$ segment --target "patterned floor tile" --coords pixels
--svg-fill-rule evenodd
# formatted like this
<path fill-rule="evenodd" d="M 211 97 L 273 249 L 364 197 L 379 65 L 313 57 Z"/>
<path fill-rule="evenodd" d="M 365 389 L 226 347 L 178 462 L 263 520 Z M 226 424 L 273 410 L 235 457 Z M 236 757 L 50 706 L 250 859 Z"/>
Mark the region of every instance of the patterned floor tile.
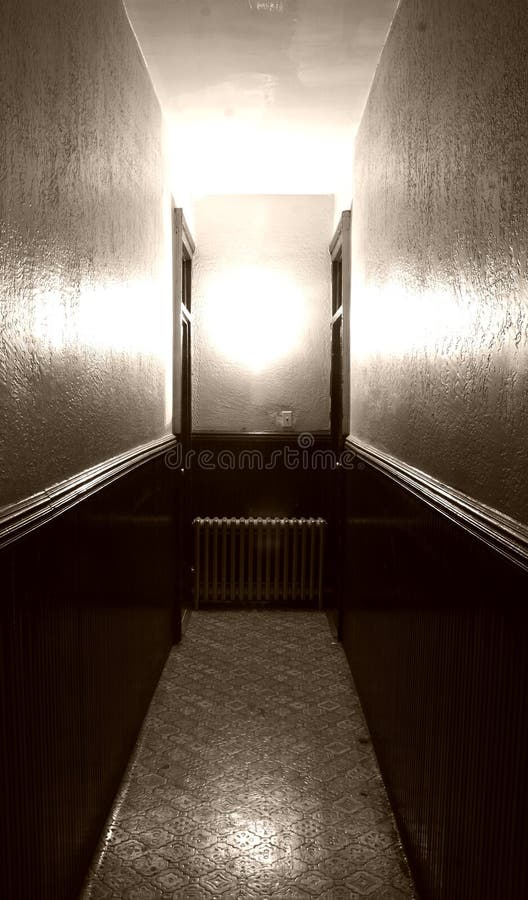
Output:
<path fill-rule="evenodd" d="M 194 613 L 182 643 L 172 650 L 149 710 L 129 773 L 91 869 L 81 900 L 261 900 L 410 900 L 415 897 L 367 730 L 342 648 L 333 638 L 323 613 L 252 611 Z"/>
<path fill-rule="evenodd" d="M 278 900 L 310 900 L 311 895 L 297 886 L 295 885 L 287 885 L 278 889 L 272 896 Z"/>
<path fill-rule="evenodd" d="M 347 886 L 335 883 L 333 887 L 321 895 L 320 896 L 319 900 L 358 900 L 358 895 L 353 893 Z"/>
<path fill-rule="evenodd" d="M 132 861 L 133 868 L 146 878 L 152 878 L 156 875 L 169 868 L 171 861 L 155 852 L 146 853 Z"/>
<path fill-rule="evenodd" d="M 200 883 L 211 895 L 216 896 L 221 895 L 233 890 L 236 886 L 236 878 L 232 875 L 224 871 L 218 869 L 200 878 Z"/>
<path fill-rule="evenodd" d="M 157 888 L 147 883 L 143 883 L 126 891 L 124 894 L 123 900 L 162 900 L 162 892 Z"/>
<path fill-rule="evenodd" d="M 138 841 L 134 840 L 128 840 L 130 841 L 121 842 L 116 845 L 113 852 L 121 859 L 125 861 L 130 861 L 139 857 L 145 853 L 145 846 Z"/>
<path fill-rule="evenodd" d="M 384 886 L 380 879 L 371 873 L 364 870 L 364 871 L 357 872 L 345 879 L 345 882 L 350 888 L 361 896 L 367 896 L 373 893 L 378 889 Z"/>
<path fill-rule="evenodd" d="M 324 875 L 316 869 L 310 869 L 296 880 L 299 887 L 308 893 L 313 896 L 320 897 L 322 893 L 332 888 L 333 884 L 333 879 Z"/>

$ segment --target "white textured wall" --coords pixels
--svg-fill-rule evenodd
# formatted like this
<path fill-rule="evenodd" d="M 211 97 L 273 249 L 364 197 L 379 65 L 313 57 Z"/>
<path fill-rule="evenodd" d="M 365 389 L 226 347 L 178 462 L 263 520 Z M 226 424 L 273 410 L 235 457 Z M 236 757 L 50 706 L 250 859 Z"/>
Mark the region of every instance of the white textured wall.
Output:
<path fill-rule="evenodd" d="M 170 252 L 170 200 L 163 174 L 162 120 L 159 105 L 120 0 L 54 0 L 53 4 L 31 0 L 3 0 L 0 29 L 0 158 L 3 171 L 0 201 L 0 506 L 21 499 L 107 458 L 170 432 L 172 294 Z"/>
<path fill-rule="evenodd" d="M 403 0 L 381 59 L 357 140 L 353 221 L 352 360 L 351 430 L 353 434 L 513 517 L 528 523 L 528 251 L 528 18 L 526 1 L 466 0 Z"/>
<path fill-rule="evenodd" d="M 334 200 L 331 196 L 215 196 L 197 201 L 194 212 L 197 253 L 194 262 L 193 299 L 193 428 L 198 431 L 269 432 L 278 431 L 277 415 L 283 410 L 293 410 L 293 431 L 326 430 L 329 426 L 330 334 L 331 285 L 328 246 L 332 233 Z M 236 335 L 241 322 L 247 330 L 246 338 Z M 256 335 L 263 337 L 259 348 Z"/>

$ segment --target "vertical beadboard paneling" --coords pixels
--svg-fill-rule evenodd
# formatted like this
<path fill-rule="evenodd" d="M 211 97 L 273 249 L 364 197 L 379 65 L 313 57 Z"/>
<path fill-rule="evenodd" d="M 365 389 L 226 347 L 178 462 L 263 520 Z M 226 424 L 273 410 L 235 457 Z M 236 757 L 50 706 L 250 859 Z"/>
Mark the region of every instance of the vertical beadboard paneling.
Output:
<path fill-rule="evenodd" d="M 528 707 L 527 617 L 524 607 L 527 595 L 527 576 L 513 564 L 368 465 L 347 473 L 347 589 L 344 596 L 343 631 L 345 646 L 370 727 L 381 766 L 423 900 L 512 900 L 528 895 L 527 791 L 525 765 L 528 758 Z"/>
<path fill-rule="evenodd" d="M 176 500 L 175 477 L 158 458 L 138 468 L 43 527 L 0 551 L 3 592 L 1 609 L 0 764 L 0 819 L 3 837 L 0 846 L 0 895 L 14 900 L 73 900 L 77 895 L 172 641 L 174 610 L 177 600 L 178 543 L 171 506 Z"/>

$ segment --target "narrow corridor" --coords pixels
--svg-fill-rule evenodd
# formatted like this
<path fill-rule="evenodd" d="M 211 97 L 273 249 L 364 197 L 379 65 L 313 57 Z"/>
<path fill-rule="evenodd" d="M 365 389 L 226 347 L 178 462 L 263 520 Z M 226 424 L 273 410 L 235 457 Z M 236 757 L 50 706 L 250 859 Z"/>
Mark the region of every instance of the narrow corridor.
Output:
<path fill-rule="evenodd" d="M 260 611 L 194 612 L 182 643 L 172 650 L 151 705 L 133 758 L 82 896 L 84 900 L 178 898 L 182 900 L 264 898 L 369 898 L 373 900 L 407 900 L 415 896 L 344 652 L 331 633 L 324 613 Z"/>

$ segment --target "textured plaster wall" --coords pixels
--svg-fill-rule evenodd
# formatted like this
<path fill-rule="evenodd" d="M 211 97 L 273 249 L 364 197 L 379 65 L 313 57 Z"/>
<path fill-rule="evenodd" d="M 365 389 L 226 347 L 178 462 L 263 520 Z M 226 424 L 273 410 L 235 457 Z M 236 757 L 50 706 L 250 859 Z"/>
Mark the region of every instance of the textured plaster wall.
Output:
<path fill-rule="evenodd" d="M 353 241 L 351 433 L 521 521 L 528 522 L 528 147 L 528 18 L 525 0 L 478 0 L 402 0 L 381 59 L 359 133 L 356 148 Z"/>
<path fill-rule="evenodd" d="M 282 410 L 293 411 L 293 431 L 325 430 L 329 427 L 330 318 L 331 314 L 329 243 L 332 234 L 333 196 L 268 196 L 216 196 L 197 201 L 195 208 L 196 255 L 193 280 L 193 426 L 198 431 L 266 432 L 281 431 L 277 417 Z"/>
<path fill-rule="evenodd" d="M 161 112 L 120 0 L 53 0 L 4 0 L 0 25 L 0 149 L 1 171 L 0 218 L 0 506 L 24 497 L 108 457 L 168 433 L 171 313 L 170 260 L 170 202 L 164 191 Z"/>

